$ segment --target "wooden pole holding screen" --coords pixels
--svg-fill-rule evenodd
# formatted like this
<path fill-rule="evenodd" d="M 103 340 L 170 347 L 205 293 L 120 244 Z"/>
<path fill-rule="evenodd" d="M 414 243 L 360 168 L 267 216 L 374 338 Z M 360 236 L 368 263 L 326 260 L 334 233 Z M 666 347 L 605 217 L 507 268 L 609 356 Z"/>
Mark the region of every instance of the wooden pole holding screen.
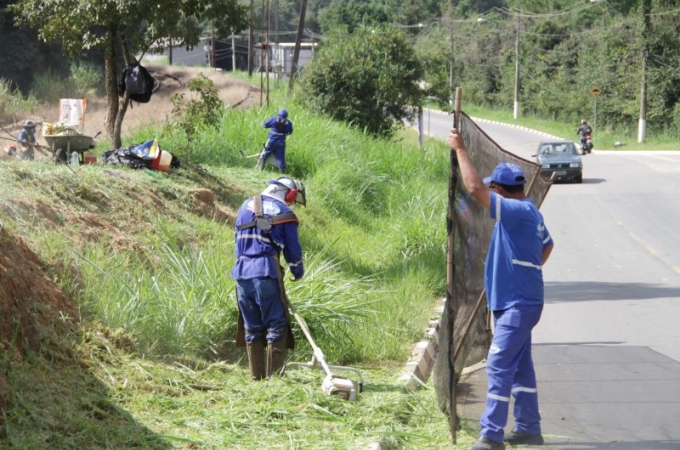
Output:
<path fill-rule="evenodd" d="M 457 408 L 455 392 L 456 383 L 455 364 L 454 356 L 455 352 L 454 332 L 455 328 L 454 288 L 455 273 L 454 256 L 455 234 L 455 203 L 457 183 L 458 163 L 455 152 L 450 151 L 450 172 L 448 198 L 447 231 L 447 274 L 446 307 L 449 326 L 448 347 L 450 405 L 449 412 L 450 430 L 453 444 L 456 444 L 457 420 Z M 453 117 L 453 127 L 458 129 L 460 122 L 461 100 L 461 88 L 457 87 L 455 93 Z"/>

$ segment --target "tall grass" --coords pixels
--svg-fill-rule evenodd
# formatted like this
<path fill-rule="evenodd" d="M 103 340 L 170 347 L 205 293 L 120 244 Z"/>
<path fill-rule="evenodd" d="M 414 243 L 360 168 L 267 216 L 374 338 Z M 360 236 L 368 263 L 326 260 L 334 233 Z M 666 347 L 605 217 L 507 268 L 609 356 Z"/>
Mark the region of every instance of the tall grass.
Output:
<path fill-rule="evenodd" d="M 18 89 L 13 87 L 11 81 L 3 79 L 0 79 L 0 121 L 4 122 L 6 118 L 11 118 L 13 122 L 17 122 L 17 116 L 32 112 L 38 105 L 38 100 L 32 95 L 25 97 Z"/>
<path fill-rule="evenodd" d="M 90 98 L 96 95 L 104 94 L 105 90 L 103 74 L 100 69 L 90 63 L 80 62 L 73 62 L 70 67 L 70 76 L 64 77 L 50 69 L 36 73 L 31 89 L 32 95 L 44 102 L 53 104 L 58 102 L 60 98 Z"/>
<path fill-rule="evenodd" d="M 407 144 L 374 139 L 344 124 L 336 123 L 279 99 L 288 109 L 296 130 L 286 143 L 289 174 L 307 185 L 307 208 L 297 208 L 307 276 L 300 283 L 288 283 L 289 295 L 330 361 L 341 362 L 403 361 L 412 342 L 421 338 L 435 303 L 445 293 L 445 225 L 448 154 L 443 145 L 427 152 Z M 81 276 L 83 289 L 72 288 L 81 300 L 83 311 L 112 329 L 124 328 L 137 343 L 139 352 L 158 355 L 183 354 L 211 358 L 226 357 L 233 349 L 237 311 L 230 271 L 234 263 L 233 230 L 200 217 L 177 221 L 177 213 L 153 216 L 147 213 L 150 223 L 145 231 L 130 230 L 133 252 L 107 250 L 105 240 L 80 250 L 77 257 L 70 256 L 63 266 L 76 266 Z M 275 169 L 254 170 L 255 159 L 243 156 L 256 152 L 268 133 L 260 124 L 276 110 L 226 110 L 218 127 L 204 129 L 192 154 L 192 163 L 208 167 L 211 174 L 203 186 L 213 189 L 221 202 L 234 202 L 228 206 L 237 209 L 243 199 L 264 189 L 268 180 L 279 176 Z M 194 165 L 178 170 L 178 176 L 158 181 L 139 172 L 130 173 L 138 192 L 162 191 L 188 205 L 191 186 L 198 173 Z M 86 191 L 82 185 L 71 188 L 80 195 L 95 198 L 116 195 L 113 185 L 100 194 Z M 161 146 L 172 151 L 181 136 L 159 135 Z M 159 130 L 148 129 L 136 133 L 135 139 L 155 138 Z M 303 335 L 298 335 L 299 351 L 309 350 Z M 243 193 L 235 197 L 231 184 L 239 185 Z M 92 187 L 111 180 L 89 180 Z"/>

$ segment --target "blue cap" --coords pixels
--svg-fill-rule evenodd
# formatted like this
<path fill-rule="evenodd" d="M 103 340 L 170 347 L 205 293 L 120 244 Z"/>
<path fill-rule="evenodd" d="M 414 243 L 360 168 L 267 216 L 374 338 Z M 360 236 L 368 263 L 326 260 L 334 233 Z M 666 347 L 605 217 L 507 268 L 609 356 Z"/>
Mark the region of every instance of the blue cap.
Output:
<path fill-rule="evenodd" d="M 483 179 L 483 184 L 488 184 L 492 182 L 505 185 L 512 186 L 523 185 L 527 182 L 522 169 L 515 164 L 500 162 L 494 170 L 491 176 Z"/>
<path fill-rule="evenodd" d="M 288 114 L 287 110 L 283 108 L 279 110 L 278 115 L 279 116 L 283 118 L 287 118 Z"/>

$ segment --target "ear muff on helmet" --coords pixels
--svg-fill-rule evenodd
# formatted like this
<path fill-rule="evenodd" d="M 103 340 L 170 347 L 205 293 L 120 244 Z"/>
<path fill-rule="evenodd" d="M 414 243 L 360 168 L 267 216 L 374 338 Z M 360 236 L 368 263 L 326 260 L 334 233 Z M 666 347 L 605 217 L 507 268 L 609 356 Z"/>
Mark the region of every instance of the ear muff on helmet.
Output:
<path fill-rule="evenodd" d="M 306 207 L 306 201 L 305 188 L 303 184 L 288 177 L 281 177 L 277 179 L 269 181 L 270 184 L 275 184 L 286 190 L 284 197 L 285 202 L 291 204 L 298 203 Z"/>
<path fill-rule="evenodd" d="M 276 180 L 277 184 L 287 189 L 287 192 L 285 193 L 284 200 L 288 203 L 295 203 L 298 193 L 297 186 L 294 180 L 290 178 L 286 177 L 281 177 Z"/>
<path fill-rule="evenodd" d="M 293 188 L 289 189 L 284 198 L 287 203 L 294 203 L 296 200 L 298 193 L 297 189 Z"/>

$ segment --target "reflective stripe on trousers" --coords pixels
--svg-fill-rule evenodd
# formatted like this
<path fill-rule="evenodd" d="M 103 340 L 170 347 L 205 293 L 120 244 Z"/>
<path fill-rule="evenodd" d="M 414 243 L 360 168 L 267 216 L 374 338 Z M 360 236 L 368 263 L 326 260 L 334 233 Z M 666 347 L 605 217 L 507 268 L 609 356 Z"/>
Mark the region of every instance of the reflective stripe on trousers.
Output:
<path fill-rule="evenodd" d="M 540 319 L 543 306 L 517 306 L 501 311 L 494 311 L 495 328 L 494 335 L 487 359 L 488 392 L 485 410 L 480 421 L 481 434 L 497 442 L 502 442 L 504 430 L 507 422 L 511 394 L 515 399 L 514 413 L 516 428 L 530 434 L 541 434 L 536 379 L 531 352 L 531 332 Z"/>

